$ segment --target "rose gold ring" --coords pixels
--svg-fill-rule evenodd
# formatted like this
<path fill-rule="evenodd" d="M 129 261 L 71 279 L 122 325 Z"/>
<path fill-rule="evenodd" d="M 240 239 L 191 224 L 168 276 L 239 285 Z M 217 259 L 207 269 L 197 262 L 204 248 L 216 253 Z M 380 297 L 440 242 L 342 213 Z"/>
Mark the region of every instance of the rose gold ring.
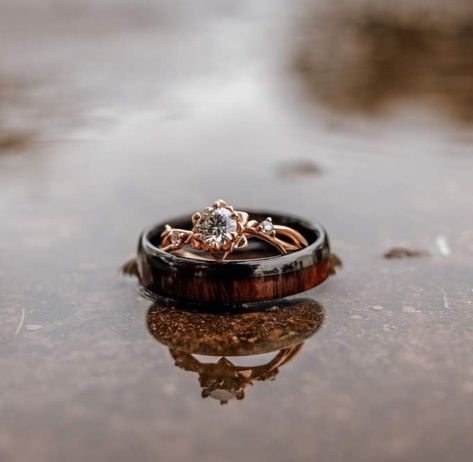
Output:
<path fill-rule="evenodd" d="M 192 230 L 177 229 L 167 225 L 161 236 L 161 250 L 171 252 L 176 251 L 188 246 L 198 250 L 202 250 L 208 253 L 216 260 L 223 260 L 235 250 L 248 246 L 248 238 L 258 238 L 272 245 L 283 255 L 300 249 L 308 245 L 307 239 L 297 231 L 289 227 L 273 224 L 272 218 L 268 217 L 262 221 L 250 220 L 249 214 L 235 209 L 222 200 L 217 200 L 210 206 L 192 215 Z"/>

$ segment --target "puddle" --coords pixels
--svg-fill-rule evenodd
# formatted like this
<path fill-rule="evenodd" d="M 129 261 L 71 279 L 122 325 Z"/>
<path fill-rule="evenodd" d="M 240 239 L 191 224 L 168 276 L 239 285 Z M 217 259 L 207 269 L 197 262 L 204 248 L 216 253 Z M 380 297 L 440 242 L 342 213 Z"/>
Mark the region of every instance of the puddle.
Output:
<path fill-rule="evenodd" d="M 464 462 L 471 453 L 464 430 L 471 428 L 473 411 L 466 395 L 471 359 L 473 230 L 471 216 L 473 158 L 470 129 L 460 133 L 442 118 L 434 124 L 421 124 L 417 107 L 424 100 L 435 103 L 431 116 L 453 112 L 455 120 L 467 120 L 471 112 L 470 33 L 465 25 L 471 15 L 445 16 L 445 25 L 429 16 L 413 20 L 414 2 L 391 2 L 370 11 L 357 0 L 334 6 L 328 22 L 317 4 L 296 1 L 283 7 L 259 2 L 235 2 L 237 14 L 213 3 L 177 6 L 172 2 L 122 1 L 120 6 L 81 0 L 72 8 L 8 0 L 0 4 L 0 58 L 6 70 L 0 74 L 0 200 L 1 305 L 0 413 L 9 424 L 0 440 L 2 458 L 43 462 L 95 460 L 156 460 L 167 454 L 175 461 L 254 460 L 260 454 L 273 461 L 347 459 L 366 462 L 391 459 L 428 460 L 432 456 Z M 322 223 L 343 260 L 343 273 L 311 291 L 293 299 L 302 306 L 269 304 L 219 316 L 159 300 L 144 300 L 135 288 L 137 284 L 117 276 L 117 265 L 134 252 L 141 229 L 223 196 L 233 203 L 289 213 Z M 302 16 L 313 21 L 298 50 L 306 68 L 288 71 L 287 62 Z M 400 117 L 356 117 L 381 112 L 402 101 L 412 103 Z M 396 264 L 382 260 L 391 245 L 406 245 L 408 257 Z M 122 270 L 136 277 L 136 264 L 131 260 Z M 433 254 L 430 260 L 414 260 L 424 248 Z M 309 105 L 293 95 L 305 87 Z M 455 9 L 456 1 L 441 4 L 441 11 Z M 333 256 L 332 267 L 338 270 L 342 262 Z M 221 409 L 218 403 L 240 398 Z"/>

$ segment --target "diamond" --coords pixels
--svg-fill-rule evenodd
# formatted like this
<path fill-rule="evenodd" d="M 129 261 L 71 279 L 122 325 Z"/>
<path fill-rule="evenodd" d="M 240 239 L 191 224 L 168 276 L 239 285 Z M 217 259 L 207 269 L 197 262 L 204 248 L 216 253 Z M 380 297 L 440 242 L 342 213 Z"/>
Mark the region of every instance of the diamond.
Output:
<path fill-rule="evenodd" d="M 266 234 L 271 234 L 274 230 L 274 226 L 272 222 L 268 218 L 260 223 L 261 231 Z"/>
<path fill-rule="evenodd" d="M 237 221 L 231 211 L 222 207 L 214 209 L 206 209 L 202 214 L 202 218 L 195 231 L 202 234 L 204 242 L 213 246 L 220 246 L 225 244 L 233 239 L 232 233 L 237 232 Z"/>
<path fill-rule="evenodd" d="M 177 231 L 172 231 L 170 236 L 170 240 L 172 245 L 180 245 L 182 240 L 182 233 L 181 233 Z"/>

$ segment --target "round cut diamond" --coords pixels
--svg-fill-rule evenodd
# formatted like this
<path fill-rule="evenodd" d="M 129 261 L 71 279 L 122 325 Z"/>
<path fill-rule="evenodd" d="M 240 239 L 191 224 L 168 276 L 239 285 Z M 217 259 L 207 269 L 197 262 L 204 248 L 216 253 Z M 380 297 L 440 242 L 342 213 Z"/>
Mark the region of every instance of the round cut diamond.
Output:
<path fill-rule="evenodd" d="M 273 232 L 274 228 L 274 227 L 273 223 L 269 220 L 265 220 L 261 222 L 261 230 L 266 234 L 270 234 Z"/>
<path fill-rule="evenodd" d="M 222 207 L 214 209 L 205 210 L 202 215 L 202 219 L 198 226 L 197 232 L 201 233 L 205 242 L 211 245 L 222 245 L 233 239 L 231 233 L 235 233 L 237 230 L 237 222 L 230 210 Z"/>

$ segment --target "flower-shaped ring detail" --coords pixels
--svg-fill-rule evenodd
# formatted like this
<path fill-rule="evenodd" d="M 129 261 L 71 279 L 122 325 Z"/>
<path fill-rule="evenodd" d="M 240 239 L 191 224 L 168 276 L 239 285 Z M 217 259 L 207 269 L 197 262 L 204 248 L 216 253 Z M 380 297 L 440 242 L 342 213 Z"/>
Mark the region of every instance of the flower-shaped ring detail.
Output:
<path fill-rule="evenodd" d="M 224 260 L 235 250 L 248 246 L 248 238 L 254 237 L 265 241 L 275 247 L 283 255 L 307 246 L 308 242 L 302 234 L 289 227 L 273 224 L 271 216 L 262 221 L 250 220 L 248 213 L 236 210 L 222 200 L 217 200 L 212 205 L 192 215 L 192 230 L 177 229 L 167 225 L 161 236 L 161 249 L 165 251 L 176 251 L 188 246 L 198 250 L 202 250 L 208 253 L 216 260 Z"/>

